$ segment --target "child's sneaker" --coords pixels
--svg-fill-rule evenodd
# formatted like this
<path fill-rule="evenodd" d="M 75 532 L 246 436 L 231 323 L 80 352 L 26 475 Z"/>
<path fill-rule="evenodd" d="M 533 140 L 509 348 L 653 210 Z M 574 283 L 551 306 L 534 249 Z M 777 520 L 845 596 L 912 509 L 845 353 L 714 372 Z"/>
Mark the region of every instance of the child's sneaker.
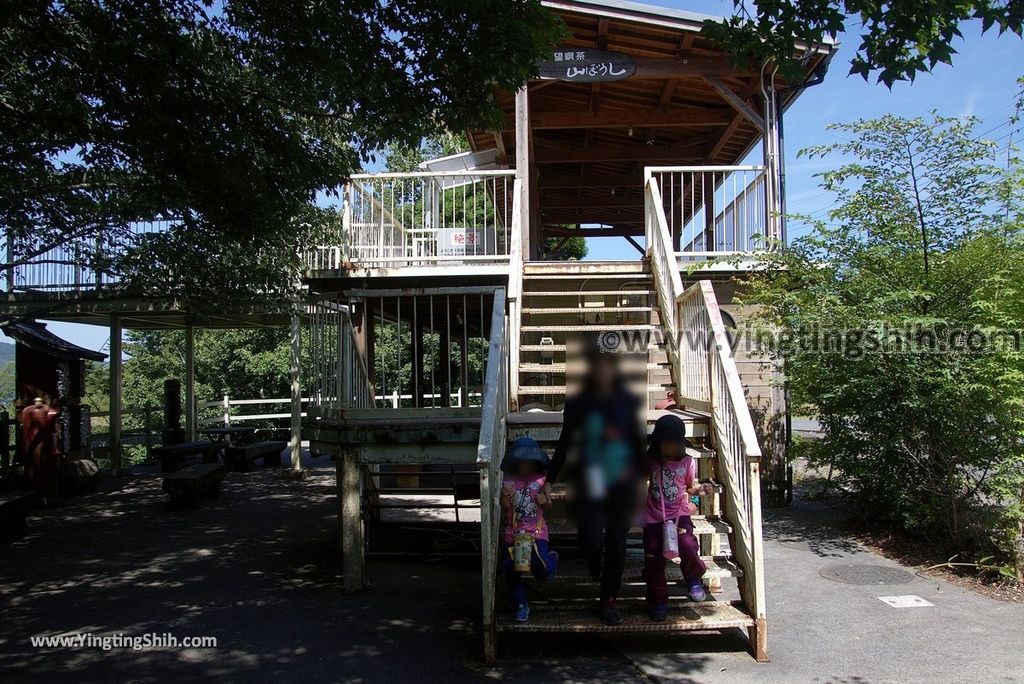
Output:
<path fill-rule="evenodd" d="M 650 619 L 655 622 L 661 622 L 666 620 L 668 612 L 668 604 L 659 604 L 651 606 L 649 613 Z"/>
<path fill-rule="evenodd" d="M 704 586 L 701 581 L 697 581 L 690 586 L 689 591 L 689 597 L 692 601 L 701 602 L 706 599 L 706 594 Z"/>
<path fill-rule="evenodd" d="M 514 622 L 524 623 L 528 621 L 529 615 L 529 605 L 525 601 L 517 605 L 514 610 Z"/>
<path fill-rule="evenodd" d="M 615 597 L 601 600 L 599 612 L 602 622 L 607 625 L 612 626 L 623 623 L 623 616 L 617 609 L 615 605 Z"/>

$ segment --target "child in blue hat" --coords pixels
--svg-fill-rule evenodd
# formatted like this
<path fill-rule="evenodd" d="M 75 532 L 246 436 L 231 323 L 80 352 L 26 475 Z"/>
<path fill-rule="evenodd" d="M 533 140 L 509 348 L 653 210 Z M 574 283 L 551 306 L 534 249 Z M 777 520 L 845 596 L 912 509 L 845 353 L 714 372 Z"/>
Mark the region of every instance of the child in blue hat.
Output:
<path fill-rule="evenodd" d="M 534 439 L 522 437 L 514 440 L 500 466 L 504 474 L 502 483 L 501 504 L 504 522 L 503 537 L 509 548 L 503 566 L 512 602 L 514 618 L 517 622 L 526 622 L 530 614 L 522 575 L 515 566 L 513 545 L 517 535 L 527 535 L 532 538 L 532 551 L 530 557 L 530 572 L 535 578 L 542 579 L 553 576 L 557 570 L 558 554 L 548 548 L 548 531 L 544 516 L 544 509 L 550 506 L 551 500 L 546 478 L 550 460 Z"/>

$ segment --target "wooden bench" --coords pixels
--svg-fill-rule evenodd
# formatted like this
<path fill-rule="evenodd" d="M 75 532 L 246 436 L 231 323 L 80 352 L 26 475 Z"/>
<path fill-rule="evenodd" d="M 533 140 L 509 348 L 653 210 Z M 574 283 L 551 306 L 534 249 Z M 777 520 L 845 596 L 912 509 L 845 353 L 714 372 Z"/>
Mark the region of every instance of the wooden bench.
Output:
<path fill-rule="evenodd" d="M 154 451 L 160 461 L 162 472 L 173 472 L 179 470 L 189 456 L 201 456 L 203 463 L 217 463 L 220 452 L 224 447 L 224 442 L 203 440 L 205 441 L 188 442 L 158 447 Z"/>
<path fill-rule="evenodd" d="M 189 466 L 164 476 L 163 481 L 163 489 L 170 497 L 172 506 L 179 506 L 198 507 L 203 497 L 218 495 L 221 482 L 225 476 L 227 469 L 224 464 L 216 463 L 204 463 Z"/>
<path fill-rule="evenodd" d="M 263 441 L 250 444 L 228 447 L 225 454 L 225 461 L 231 465 L 232 469 L 240 471 L 246 471 L 251 470 L 253 462 L 258 459 L 263 459 L 264 466 L 274 465 L 278 466 L 282 465 L 281 453 L 288 444 L 282 441 Z"/>
<path fill-rule="evenodd" d="M 21 534 L 26 528 L 26 517 L 33 507 L 35 500 L 35 494 L 31 492 L 2 492 L 0 496 L 0 521 L 2 536 L 13 536 Z"/>

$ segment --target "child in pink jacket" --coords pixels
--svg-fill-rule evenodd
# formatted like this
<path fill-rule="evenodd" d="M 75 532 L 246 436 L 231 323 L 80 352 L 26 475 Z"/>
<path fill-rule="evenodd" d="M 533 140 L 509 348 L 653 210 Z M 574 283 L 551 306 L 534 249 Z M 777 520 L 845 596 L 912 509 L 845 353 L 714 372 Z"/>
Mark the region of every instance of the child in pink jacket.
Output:
<path fill-rule="evenodd" d="M 665 571 L 667 559 L 664 554 L 665 521 L 675 521 L 678 532 L 678 560 L 689 590 L 690 600 L 703 601 L 706 597 L 702 578 L 707 569 L 700 557 L 698 540 L 694 535 L 691 517 L 697 510 L 690 500 L 691 495 L 708 495 L 711 486 L 698 484 L 696 477 L 696 462 L 686 452 L 685 424 L 676 416 L 668 415 L 658 419 L 650 439 L 647 464 L 649 479 L 648 495 L 645 508 L 643 541 L 645 560 L 643 574 L 647 587 L 646 595 L 652 621 L 666 620 L 668 609 L 668 589 Z"/>

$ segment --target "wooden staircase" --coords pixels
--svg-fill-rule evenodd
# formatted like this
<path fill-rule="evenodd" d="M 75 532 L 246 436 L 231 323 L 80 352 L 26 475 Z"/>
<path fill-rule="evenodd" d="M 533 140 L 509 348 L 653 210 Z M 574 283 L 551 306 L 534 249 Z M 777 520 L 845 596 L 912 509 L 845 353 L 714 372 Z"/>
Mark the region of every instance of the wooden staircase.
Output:
<path fill-rule="evenodd" d="M 666 410 L 655 407 L 674 386 L 675 373 L 662 334 L 655 284 L 646 262 L 525 263 L 524 267 L 519 326 L 509 326 L 518 333 L 518 365 L 513 365 L 512 394 L 514 410 L 506 415 L 507 441 L 529 435 L 550 452 L 561 430 L 561 410 L 567 393 L 572 393 L 570 346 L 573 336 L 614 334 L 633 343 L 641 381 L 634 386 L 646 395 L 648 430 Z M 637 633 L 754 629 L 756 621 L 743 602 L 718 600 L 723 580 L 743 578 L 743 570 L 730 551 L 733 528 L 722 508 L 721 485 L 716 485 L 716 495 L 702 501 L 701 515 L 694 517 L 694 531 L 700 538 L 710 599 L 699 603 L 690 602 L 678 567 L 669 563 L 670 597 L 669 619 L 655 623 L 649 619 L 644 598 L 642 532 L 638 526 L 630 532 L 622 591 L 617 602 L 625 620 L 620 625 L 606 626 L 597 617 L 597 580 L 589 576 L 577 544 L 575 521 L 570 519 L 564 487 L 556 489 L 556 502 L 547 516 L 551 531 L 551 547 L 562 556 L 558 576 L 545 582 L 530 581 L 531 615 L 528 623 L 513 622 L 505 599 L 499 598 L 495 624 L 498 633 Z M 687 435 L 699 444 L 709 444 L 712 423 L 707 412 L 672 410 L 687 425 Z M 716 482 L 717 453 L 708 447 L 693 450 L 701 480 Z"/>

